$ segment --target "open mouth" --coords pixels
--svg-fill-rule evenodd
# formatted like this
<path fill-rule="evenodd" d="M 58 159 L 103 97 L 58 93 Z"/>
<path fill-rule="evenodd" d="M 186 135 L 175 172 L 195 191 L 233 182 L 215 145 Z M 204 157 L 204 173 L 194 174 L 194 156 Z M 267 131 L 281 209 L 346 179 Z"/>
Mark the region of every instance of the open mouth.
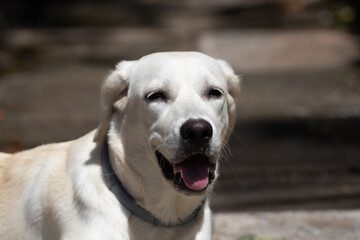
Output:
<path fill-rule="evenodd" d="M 191 192 L 200 192 L 205 190 L 211 184 L 215 177 L 215 172 L 216 164 L 210 162 L 210 158 L 205 155 L 201 154 L 195 154 L 187 158 L 183 161 L 179 163 L 172 163 L 163 156 L 160 152 L 156 151 L 156 155 L 160 166 L 162 170 L 165 177 L 169 180 L 173 182 L 177 189 L 186 191 Z"/>

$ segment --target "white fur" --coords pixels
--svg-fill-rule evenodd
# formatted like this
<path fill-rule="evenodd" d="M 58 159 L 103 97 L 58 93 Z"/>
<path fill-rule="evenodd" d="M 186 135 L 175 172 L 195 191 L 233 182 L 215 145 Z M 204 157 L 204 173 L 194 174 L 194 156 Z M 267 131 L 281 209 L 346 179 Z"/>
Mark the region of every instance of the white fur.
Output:
<path fill-rule="evenodd" d="M 151 53 L 137 61 L 124 61 L 118 64 L 115 70 L 105 81 L 102 88 L 101 111 L 101 120 L 98 129 L 76 140 L 63 143 L 46 145 L 11 155 L 0 153 L 0 239 L 53 239 L 124 239 L 185 239 L 203 240 L 211 238 L 211 213 L 207 200 L 204 208 L 194 220 L 182 227 L 168 227 L 154 226 L 129 213 L 106 187 L 100 163 L 100 153 L 103 142 L 107 140 L 109 144 L 110 159 L 117 175 L 126 188 L 142 207 L 164 222 L 175 222 L 188 216 L 204 201 L 211 192 L 211 187 L 202 193 L 190 194 L 176 190 L 164 176 L 153 151 L 158 150 L 170 161 L 176 162 L 179 149 L 180 127 L 187 120 L 193 118 L 202 118 L 209 122 L 214 130 L 208 153 L 213 161 L 218 161 L 220 152 L 230 134 L 235 118 L 235 104 L 234 99 L 239 89 L 239 80 L 227 63 L 196 52 Z M 167 101 L 149 102 L 145 99 L 146 93 L 158 90 L 165 91 L 168 97 Z M 218 99 L 209 99 L 207 93 L 210 87 L 217 87 L 224 91 L 224 96 Z"/>

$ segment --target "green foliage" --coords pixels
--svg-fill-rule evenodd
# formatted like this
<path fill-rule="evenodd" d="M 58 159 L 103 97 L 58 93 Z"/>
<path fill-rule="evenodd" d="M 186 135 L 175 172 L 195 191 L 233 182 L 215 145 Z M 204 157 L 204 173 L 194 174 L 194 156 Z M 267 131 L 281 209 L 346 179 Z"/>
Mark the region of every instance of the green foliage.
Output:
<path fill-rule="evenodd" d="M 287 240 L 284 238 L 276 238 L 260 235 L 252 233 L 250 233 L 237 239 L 238 240 Z"/>

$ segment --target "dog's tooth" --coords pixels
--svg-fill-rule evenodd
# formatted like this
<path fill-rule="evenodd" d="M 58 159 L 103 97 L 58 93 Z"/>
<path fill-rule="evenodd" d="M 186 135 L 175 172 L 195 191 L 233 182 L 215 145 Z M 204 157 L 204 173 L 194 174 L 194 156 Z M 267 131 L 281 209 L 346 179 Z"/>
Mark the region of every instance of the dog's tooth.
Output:
<path fill-rule="evenodd" d="M 210 172 L 209 174 L 209 178 L 210 182 L 214 180 L 215 178 L 215 173 L 214 172 Z"/>
<path fill-rule="evenodd" d="M 181 177 L 181 173 L 176 173 L 178 174 L 175 174 L 174 180 L 175 184 L 179 184 L 181 180 L 182 176 Z"/>

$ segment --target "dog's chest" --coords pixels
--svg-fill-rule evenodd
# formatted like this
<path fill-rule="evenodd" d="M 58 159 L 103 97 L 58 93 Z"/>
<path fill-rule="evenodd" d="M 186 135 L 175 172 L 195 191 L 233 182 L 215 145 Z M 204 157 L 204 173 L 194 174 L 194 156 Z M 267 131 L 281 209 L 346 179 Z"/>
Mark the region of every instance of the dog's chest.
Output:
<path fill-rule="evenodd" d="M 129 233 L 131 240 L 141 240 L 145 239 L 150 240 L 165 240 L 169 239 L 176 240 L 190 240 L 195 239 L 197 233 L 200 229 L 200 224 L 196 221 L 195 221 L 184 226 L 178 227 L 168 227 L 154 226 L 150 224 L 141 222 L 134 220 L 134 224 L 130 224 Z"/>

